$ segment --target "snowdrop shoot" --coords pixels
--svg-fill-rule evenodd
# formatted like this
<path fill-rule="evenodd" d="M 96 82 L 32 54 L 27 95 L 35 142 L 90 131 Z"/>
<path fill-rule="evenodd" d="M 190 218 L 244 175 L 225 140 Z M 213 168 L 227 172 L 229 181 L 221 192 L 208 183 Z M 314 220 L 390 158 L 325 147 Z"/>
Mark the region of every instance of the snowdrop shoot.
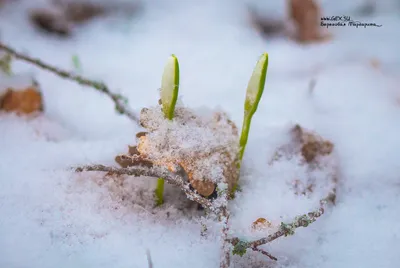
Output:
<path fill-rule="evenodd" d="M 179 88 L 179 65 L 177 57 L 173 53 L 169 58 L 165 67 L 162 78 L 160 94 L 162 105 L 162 109 L 166 119 L 173 120 L 175 107 L 177 101 Z M 157 186 L 155 192 L 156 200 L 156 204 L 159 205 L 163 204 L 164 180 L 160 177 L 157 182 Z"/>
<path fill-rule="evenodd" d="M 249 131 L 252 118 L 257 109 L 259 103 L 263 93 L 266 77 L 268 65 L 268 53 L 263 53 L 257 63 L 255 68 L 249 81 L 246 93 L 245 101 L 244 106 L 244 116 L 241 135 L 240 138 L 240 142 L 239 161 L 238 168 L 240 168 L 240 164 L 243 157 L 248 138 Z"/>
<path fill-rule="evenodd" d="M 176 56 L 172 54 L 169 59 L 164 69 L 164 72 L 162 78 L 161 89 L 160 93 L 162 104 L 163 113 L 167 119 L 172 120 L 174 115 L 175 106 L 177 101 L 179 88 L 179 65 L 178 60 Z"/>

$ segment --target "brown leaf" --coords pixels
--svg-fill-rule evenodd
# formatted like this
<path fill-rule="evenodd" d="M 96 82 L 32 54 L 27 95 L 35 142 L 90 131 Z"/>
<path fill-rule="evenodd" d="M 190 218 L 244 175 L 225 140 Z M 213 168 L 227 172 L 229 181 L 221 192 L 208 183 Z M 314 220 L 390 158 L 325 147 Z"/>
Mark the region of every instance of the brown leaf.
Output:
<path fill-rule="evenodd" d="M 338 177 L 337 162 L 336 156 L 333 154 L 334 147 L 333 143 L 314 132 L 303 128 L 297 124 L 290 129 L 291 141 L 284 145 L 279 147 L 269 162 L 269 165 L 273 165 L 273 163 L 283 157 L 289 159 L 296 156 L 302 158 L 301 165 L 306 165 L 308 172 L 319 170 L 323 170 L 327 168 L 333 172 L 328 174 L 327 179 L 331 181 L 333 185 L 337 184 Z M 296 195 L 307 195 L 313 193 L 318 186 L 318 182 L 311 178 L 308 178 L 305 182 L 297 178 L 293 178 L 290 184 Z M 334 200 L 336 193 L 334 189 L 328 201 L 334 203 Z M 329 159 L 324 158 L 329 155 Z"/>
<path fill-rule="evenodd" d="M 223 165 L 223 174 L 227 181 L 229 190 L 231 190 L 237 181 L 238 176 L 237 171 L 236 162 L 231 160 L 232 158 L 225 147 L 215 148 L 212 153 L 194 153 L 190 156 L 180 154 L 173 157 L 162 157 L 158 159 L 151 159 L 148 157 L 152 155 L 152 150 L 163 150 L 163 148 L 154 149 L 151 145 L 151 140 L 147 134 L 149 132 L 140 132 L 136 134 L 137 140 L 137 145 L 134 152 L 141 158 L 151 162 L 153 165 L 164 166 L 172 171 L 174 165 L 180 165 L 185 172 L 192 187 L 201 195 L 206 197 L 212 195 L 216 188 L 216 184 L 212 181 L 198 172 L 199 164 L 211 156 L 211 154 L 217 154 L 216 165 Z M 213 116 L 211 121 L 206 124 L 213 131 L 220 131 L 221 126 L 230 132 L 235 136 L 239 135 L 236 125 L 228 117 L 226 113 L 220 112 L 216 112 Z M 153 110 L 146 108 L 142 108 L 140 116 L 140 122 L 142 126 L 151 132 L 157 131 L 160 122 L 157 114 L 155 115 Z M 175 119 L 181 122 L 183 126 L 186 121 L 194 122 L 199 119 L 189 110 L 182 107 L 177 107 L 175 115 Z M 135 165 L 136 162 L 131 160 L 128 155 L 119 155 L 115 160 L 122 166 L 126 166 Z"/>
<path fill-rule="evenodd" d="M 52 8 L 40 9 L 35 9 L 30 12 L 30 19 L 33 24 L 41 30 L 54 34 L 66 37 L 71 35 L 72 31 L 72 27 L 85 23 L 95 18 L 118 12 L 129 16 L 139 10 L 140 6 L 137 4 L 128 4 L 124 5 L 120 3 L 118 4 L 113 3 L 106 5 L 98 3 L 93 3 L 89 1 L 67 0 L 54 0 Z"/>
<path fill-rule="evenodd" d="M 252 229 L 255 231 L 263 230 L 264 229 L 271 228 L 273 226 L 272 223 L 264 218 L 258 218 L 257 220 L 252 223 Z"/>
<path fill-rule="evenodd" d="M 310 131 L 305 131 L 297 124 L 292 130 L 292 132 L 295 142 L 301 144 L 301 153 L 307 163 L 313 162 L 317 156 L 321 155 L 321 156 L 330 154 L 333 150 L 333 144 L 329 141 L 324 139 L 315 133 L 309 132 Z"/>
<path fill-rule="evenodd" d="M 317 3 L 313 0 L 289 0 L 289 18 L 293 21 L 296 28 L 296 34 L 295 39 L 300 42 L 304 43 L 313 42 L 323 41 L 329 39 L 329 35 L 323 34 L 323 29 L 320 25 L 321 15 L 321 10 Z"/>
<path fill-rule="evenodd" d="M 34 25 L 39 29 L 46 32 L 51 33 L 57 34 L 57 35 L 66 37 L 70 35 L 72 30 L 71 26 L 64 14 L 58 11 L 49 9 L 38 9 L 30 11 L 30 19 L 33 25 Z"/>
<path fill-rule="evenodd" d="M 0 100 L 0 109 L 9 112 L 15 112 L 20 115 L 23 114 L 30 114 L 34 112 L 43 111 L 43 103 L 42 96 L 39 90 L 32 86 L 22 90 L 15 90 L 11 88 L 7 90 L 7 91 L 4 95 Z"/>

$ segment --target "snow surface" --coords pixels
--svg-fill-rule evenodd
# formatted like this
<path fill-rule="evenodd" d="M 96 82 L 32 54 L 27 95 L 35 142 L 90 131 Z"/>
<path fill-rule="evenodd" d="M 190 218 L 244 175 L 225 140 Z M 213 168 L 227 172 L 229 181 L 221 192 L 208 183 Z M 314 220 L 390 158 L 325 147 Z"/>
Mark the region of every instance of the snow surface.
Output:
<path fill-rule="evenodd" d="M 258 57 L 265 52 L 269 53 L 269 67 L 264 94 L 253 120 L 241 178 L 242 191 L 231 204 L 232 232 L 242 237 L 258 236 L 250 231 L 251 223 L 261 217 L 277 223 L 316 208 L 318 196 L 307 198 L 293 195 L 286 182 L 294 176 L 304 176 L 305 172 L 295 161 L 282 162 L 273 169 L 267 165 L 277 146 L 286 142 L 285 131 L 291 123 L 298 123 L 332 141 L 340 163 L 340 171 L 337 204 L 309 227 L 297 230 L 294 236 L 281 238 L 263 248 L 280 259 L 274 264 L 261 254 L 250 252 L 241 258 L 234 256 L 234 267 L 399 267 L 400 219 L 400 99 L 399 76 L 400 70 L 398 1 L 388 0 L 378 2 L 378 13 L 371 17 L 362 17 L 363 21 L 381 23 L 381 28 L 331 28 L 334 38 L 331 43 L 302 46 L 285 39 L 263 39 L 249 24 L 243 1 L 154 0 L 145 2 L 144 13 L 136 17 L 99 19 L 77 29 L 73 38 L 60 39 L 39 33 L 28 22 L 25 11 L 36 4 L 45 5 L 44 1 L 19 1 L 0 10 L 0 37 L 2 41 L 54 65 L 73 70 L 72 55 L 79 55 L 84 76 L 103 80 L 111 88 L 127 97 L 132 108 L 137 111 L 156 104 L 164 65 L 169 55 L 173 53 L 179 58 L 181 74 L 180 95 L 187 106 L 219 107 L 228 112 L 237 125 L 241 126 L 245 89 Z M 33 73 L 44 93 L 45 115 L 35 119 L 21 118 L 11 114 L 0 114 L 0 267 L 115 267 L 119 268 L 147 267 L 146 249 L 150 251 L 155 268 L 176 267 L 219 267 L 219 229 L 211 219 L 206 219 L 180 205 L 182 198 L 174 188 L 167 189 L 165 205 L 154 210 L 151 197 L 156 180 L 145 178 L 129 179 L 121 186 L 97 173 L 75 174 L 69 167 L 93 163 L 114 165 L 114 156 L 125 151 L 135 140 L 135 133 L 142 130 L 125 117 L 116 114 L 111 101 L 96 91 L 59 78 L 17 60 L 13 66 L 15 73 Z M 325 1 L 323 5 L 325 15 L 353 15 L 365 1 Z M 284 18 L 283 1 L 253 1 L 259 9 L 274 17 Z M 200 236 L 202 221 L 209 229 L 206 236 Z M 313 78 L 316 82 L 315 89 L 310 93 L 309 84 Z M 379 68 L 373 67 L 371 60 L 380 61 Z"/>

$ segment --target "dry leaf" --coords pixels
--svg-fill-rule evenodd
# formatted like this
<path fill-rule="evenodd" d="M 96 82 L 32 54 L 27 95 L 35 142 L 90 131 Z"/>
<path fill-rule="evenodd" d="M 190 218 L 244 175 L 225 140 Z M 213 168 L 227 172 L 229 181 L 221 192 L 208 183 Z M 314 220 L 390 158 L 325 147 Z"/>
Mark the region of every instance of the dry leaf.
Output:
<path fill-rule="evenodd" d="M 72 32 L 74 26 L 82 24 L 95 18 L 117 12 L 123 13 L 127 15 L 131 15 L 139 10 L 139 6 L 135 4 L 124 5 L 120 3 L 116 4 L 112 3 L 108 5 L 104 5 L 99 3 L 93 3 L 89 1 L 65 0 L 55 0 L 51 8 L 41 9 L 35 9 L 29 12 L 31 21 L 36 27 L 49 33 L 57 34 L 61 36 L 69 36 Z"/>
<path fill-rule="evenodd" d="M 214 165 L 217 167 L 222 167 L 222 171 L 225 178 L 227 177 L 228 189 L 232 189 L 238 178 L 237 173 L 236 161 L 232 161 L 233 157 L 226 147 L 213 147 L 211 151 L 207 152 L 193 152 L 188 155 L 182 153 L 170 155 L 169 154 L 163 155 L 163 151 L 168 151 L 172 148 L 168 148 L 169 144 L 159 144 L 155 146 L 157 142 L 150 139 L 148 133 L 157 133 L 159 126 L 163 124 L 164 118 L 160 118 L 158 114 L 161 112 L 156 109 L 151 109 L 143 108 L 140 117 L 140 124 L 150 132 L 140 132 L 136 134 L 137 142 L 137 147 L 130 147 L 129 151 L 129 155 L 120 155 L 116 157 L 116 162 L 124 167 L 137 165 L 145 163 L 160 166 L 164 166 L 173 172 L 173 167 L 178 164 L 184 169 L 187 174 L 191 186 L 200 194 L 206 197 L 210 196 L 216 191 L 216 183 L 206 178 L 207 176 L 200 172 L 199 165 L 205 162 L 209 165 Z M 205 128 L 212 133 L 217 133 L 224 130 L 228 136 L 237 137 L 238 133 L 236 125 L 229 119 L 225 113 L 219 112 L 213 114 L 209 121 L 203 121 L 190 110 L 179 106 L 175 111 L 175 118 L 181 125 L 174 131 L 186 130 L 186 124 L 190 124 Z M 151 158 L 154 154 L 161 155 L 156 158 Z M 173 135 L 167 139 L 175 139 Z M 172 149 L 178 151 L 179 148 Z"/>
<path fill-rule="evenodd" d="M 21 114 L 30 114 L 34 112 L 43 111 L 43 102 L 41 93 L 38 89 L 32 86 L 22 90 L 15 90 L 11 88 L 7 90 L 5 94 L 1 97 L 0 102 L 0 109 L 9 112 L 15 112 L 20 115 Z"/>
<path fill-rule="evenodd" d="M 257 220 L 252 223 L 252 228 L 254 231 L 258 231 L 273 227 L 272 223 L 264 218 L 258 218 Z"/>
<path fill-rule="evenodd" d="M 322 41 L 327 40 L 331 37 L 328 35 L 323 33 L 323 29 L 320 25 L 321 13 L 320 7 L 318 5 L 314 0 L 289 0 L 289 18 L 293 21 L 296 28 L 296 34 L 295 39 L 300 42 L 305 43 Z"/>
<path fill-rule="evenodd" d="M 285 157 L 289 159 L 295 156 L 300 157 L 301 161 L 301 165 L 306 165 L 309 172 L 326 170 L 328 171 L 327 178 L 327 182 L 336 186 L 338 177 L 338 169 L 337 171 L 338 162 L 335 155 L 332 154 L 334 147 L 333 143 L 324 139 L 316 133 L 305 129 L 299 125 L 295 125 L 290 131 L 291 141 L 287 144 L 278 148 L 269 163 L 271 165 L 283 157 Z M 306 195 L 314 192 L 314 189 L 323 181 L 317 181 L 311 178 L 308 178 L 304 181 L 299 180 L 298 178 L 294 178 L 290 183 L 295 193 L 299 195 Z M 329 198 L 334 204 L 335 198 L 336 190 L 334 190 Z"/>
<path fill-rule="evenodd" d="M 70 36 L 72 29 L 72 25 L 68 21 L 64 14 L 58 10 L 48 9 L 37 9 L 30 12 L 30 19 L 33 24 L 34 25 L 41 30 L 45 31 L 45 32 L 57 34 L 61 36 Z"/>
<path fill-rule="evenodd" d="M 329 141 L 324 139 L 320 136 L 315 133 L 309 132 L 311 131 L 306 131 L 298 125 L 296 125 L 292 130 L 293 137 L 296 143 L 301 144 L 301 153 L 307 163 L 313 162 L 319 156 L 323 156 L 332 153 L 333 149 L 333 144 Z"/>

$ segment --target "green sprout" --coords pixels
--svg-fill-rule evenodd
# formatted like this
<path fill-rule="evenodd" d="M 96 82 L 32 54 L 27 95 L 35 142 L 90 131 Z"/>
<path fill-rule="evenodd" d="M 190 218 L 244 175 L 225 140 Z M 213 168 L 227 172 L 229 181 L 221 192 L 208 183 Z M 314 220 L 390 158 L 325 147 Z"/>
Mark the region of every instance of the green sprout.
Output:
<path fill-rule="evenodd" d="M 178 60 L 175 55 L 172 54 L 168 60 L 163 73 L 160 93 L 161 99 L 162 109 L 165 116 L 168 120 L 172 120 L 174 116 L 174 112 L 176 104 L 178 98 L 179 84 L 179 65 Z M 163 178 L 159 178 L 157 182 L 157 186 L 155 191 L 156 201 L 157 206 L 163 204 L 164 180 Z"/>
<path fill-rule="evenodd" d="M 265 82 L 267 73 L 268 65 L 268 54 L 264 52 L 259 59 L 254 69 L 251 77 L 248 84 L 244 106 L 244 116 L 241 135 L 239 145 L 239 160 L 237 166 L 240 170 L 241 162 L 243 158 L 249 134 L 251 121 L 253 116 L 257 109 L 264 90 Z M 233 193 L 236 191 L 237 185 L 233 189 Z"/>
<path fill-rule="evenodd" d="M 240 138 L 240 143 L 239 160 L 241 161 L 243 157 L 248 138 L 249 131 L 252 118 L 257 109 L 264 90 L 265 83 L 268 65 L 268 54 L 264 53 L 259 59 L 248 84 L 244 106 L 244 117 L 241 135 Z"/>

